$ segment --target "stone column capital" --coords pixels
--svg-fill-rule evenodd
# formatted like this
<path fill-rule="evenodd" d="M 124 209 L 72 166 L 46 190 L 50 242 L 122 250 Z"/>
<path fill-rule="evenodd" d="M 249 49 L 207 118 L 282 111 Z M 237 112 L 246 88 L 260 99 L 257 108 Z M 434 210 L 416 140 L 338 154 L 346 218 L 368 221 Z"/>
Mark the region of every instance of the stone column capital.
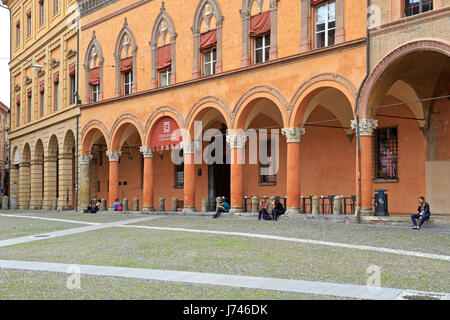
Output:
<path fill-rule="evenodd" d="M 196 150 L 200 148 L 200 141 L 195 140 L 193 141 L 184 141 L 180 142 L 180 146 L 183 150 L 183 153 L 186 154 L 194 154 Z"/>
<path fill-rule="evenodd" d="M 122 153 L 123 152 L 119 151 L 110 150 L 105 152 L 108 157 L 110 162 L 118 162 Z"/>
<path fill-rule="evenodd" d="M 92 154 L 83 154 L 79 156 L 79 164 L 82 165 L 88 165 L 90 160 L 92 159 Z"/>
<path fill-rule="evenodd" d="M 147 146 L 141 146 L 140 148 L 140 152 L 142 153 L 144 158 L 153 158 L 153 153 L 151 149 L 151 147 Z"/>
<path fill-rule="evenodd" d="M 290 128 L 282 128 L 281 131 L 282 135 L 283 135 L 286 137 L 287 143 L 299 143 L 301 140 L 301 135 L 305 134 L 305 128 L 292 127 Z"/>
<path fill-rule="evenodd" d="M 372 136 L 372 134 L 373 130 L 377 128 L 378 124 L 378 120 L 377 120 L 370 118 L 366 118 L 364 119 L 360 119 L 359 122 L 359 126 L 360 136 Z M 351 120 L 351 125 L 352 129 L 356 130 L 357 126 L 356 120 Z"/>
<path fill-rule="evenodd" d="M 226 136 L 226 141 L 229 145 L 231 149 L 244 149 L 247 138 L 247 136 L 242 134 L 229 134 L 227 135 Z"/>

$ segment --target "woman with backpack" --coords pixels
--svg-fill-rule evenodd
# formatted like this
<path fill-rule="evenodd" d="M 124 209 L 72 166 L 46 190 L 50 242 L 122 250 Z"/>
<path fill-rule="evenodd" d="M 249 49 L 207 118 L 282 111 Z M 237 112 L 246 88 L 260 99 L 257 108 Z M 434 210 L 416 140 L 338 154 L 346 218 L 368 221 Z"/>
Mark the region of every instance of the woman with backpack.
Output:
<path fill-rule="evenodd" d="M 123 211 L 123 204 L 120 202 L 119 201 L 118 197 L 117 200 L 116 198 L 113 204 L 114 206 L 114 211 Z"/>

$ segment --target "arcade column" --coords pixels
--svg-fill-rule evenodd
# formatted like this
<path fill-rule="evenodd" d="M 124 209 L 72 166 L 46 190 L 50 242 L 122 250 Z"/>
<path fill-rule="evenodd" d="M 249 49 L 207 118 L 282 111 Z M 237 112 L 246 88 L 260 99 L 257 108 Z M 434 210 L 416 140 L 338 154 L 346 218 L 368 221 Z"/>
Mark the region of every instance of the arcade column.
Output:
<path fill-rule="evenodd" d="M 284 128 L 281 130 L 282 134 L 286 137 L 287 145 L 287 175 L 286 173 L 287 181 L 287 205 L 286 212 L 289 214 L 296 214 L 300 213 L 300 209 L 299 205 L 300 199 L 300 152 L 300 147 L 301 135 L 305 133 L 305 129 L 303 128 L 291 127 L 293 128 Z"/>
<path fill-rule="evenodd" d="M 113 210 L 115 199 L 119 198 L 119 184 L 118 186 L 119 178 L 119 161 L 122 151 L 116 151 L 110 150 L 112 151 L 106 151 L 106 155 L 108 156 L 109 160 L 109 199 L 108 197 L 109 210 Z"/>
<path fill-rule="evenodd" d="M 89 168 L 90 160 L 92 159 L 92 155 L 88 154 L 86 155 L 80 155 L 79 158 L 80 189 L 79 206 L 79 210 L 81 210 L 87 207 L 89 203 L 90 190 L 90 186 L 89 181 L 90 183 L 89 174 Z"/>
<path fill-rule="evenodd" d="M 143 211 L 149 212 L 150 211 L 154 211 L 154 182 L 153 159 L 153 153 L 150 146 L 144 146 L 139 148 L 144 158 L 144 170 L 143 193 Z"/>
<path fill-rule="evenodd" d="M 231 134 L 226 136 L 226 140 L 230 147 L 231 151 L 230 178 L 231 179 L 230 184 L 230 213 L 237 213 L 243 211 L 243 168 L 245 161 L 245 147 L 247 136 L 240 134 Z"/>
<path fill-rule="evenodd" d="M 182 211 L 187 213 L 195 211 L 195 167 L 194 160 L 195 148 L 196 142 L 192 141 L 184 141 L 179 144 L 183 150 L 184 160 L 184 206 Z"/>

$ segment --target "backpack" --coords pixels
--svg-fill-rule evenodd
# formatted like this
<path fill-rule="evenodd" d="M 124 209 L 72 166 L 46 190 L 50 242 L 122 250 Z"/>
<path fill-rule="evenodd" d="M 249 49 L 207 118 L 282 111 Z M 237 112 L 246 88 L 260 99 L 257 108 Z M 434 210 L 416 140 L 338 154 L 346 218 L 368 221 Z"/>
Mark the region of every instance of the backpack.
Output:
<path fill-rule="evenodd" d="M 123 206 L 120 202 L 120 204 L 118 204 L 117 209 L 117 211 L 123 211 Z"/>

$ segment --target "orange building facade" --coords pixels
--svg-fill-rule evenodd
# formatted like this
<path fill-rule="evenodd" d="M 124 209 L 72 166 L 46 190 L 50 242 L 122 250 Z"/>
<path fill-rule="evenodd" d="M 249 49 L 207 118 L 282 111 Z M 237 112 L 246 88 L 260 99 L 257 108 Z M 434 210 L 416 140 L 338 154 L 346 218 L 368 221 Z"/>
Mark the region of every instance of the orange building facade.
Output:
<path fill-rule="evenodd" d="M 78 1 L 81 14 L 80 43 L 80 95 L 83 100 L 80 115 L 79 176 L 80 182 L 80 207 L 85 207 L 90 199 L 106 199 L 109 208 L 116 198 L 129 200 L 128 207 L 146 211 L 161 210 L 165 198 L 165 210 L 181 206 L 185 212 L 214 209 L 216 196 L 229 199 L 232 212 L 242 212 L 249 197 L 278 196 L 285 198 L 289 214 L 304 212 L 303 197 L 335 195 L 356 196 L 363 215 L 372 213 L 374 189 L 388 189 L 390 213 L 415 212 L 417 196 L 427 195 L 436 213 L 449 213 L 450 205 L 443 197 L 450 187 L 436 178 L 449 170 L 448 99 L 422 100 L 428 98 L 449 95 L 448 77 L 449 39 L 449 4 L 445 1 L 435 1 L 431 10 L 409 8 L 404 1 L 372 1 L 370 21 L 366 19 L 367 2 L 357 0 L 195 0 L 183 5 L 176 1 Z M 196 159 L 199 149 L 205 153 L 214 140 L 225 151 L 224 163 L 209 163 L 202 157 Z M 417 30 L 399 38 L 394 32 L 402 33 L 405 19 L 401 13 L 412 9 L 408 22 Z M 422 39 L 424 21 L 444 27 L 444 33 L 430 25 L 431 34 Z M 262 143 L 267 146 L 269 162 L 264 162 L 260 151 Z M 172 162 L 173 154 L 182 155 L 183 163 Z M 416 70 L 412 67 L 426 57 L 428 62 Z M 360 157 L 355 129 L 359 123 Z M 181 129 L 181 136 L 171 136 L 175 129 Z M 253 150 L 252 136 L 260 141 Z M 212 139 L 206 135 L 216 129 Z"/>

